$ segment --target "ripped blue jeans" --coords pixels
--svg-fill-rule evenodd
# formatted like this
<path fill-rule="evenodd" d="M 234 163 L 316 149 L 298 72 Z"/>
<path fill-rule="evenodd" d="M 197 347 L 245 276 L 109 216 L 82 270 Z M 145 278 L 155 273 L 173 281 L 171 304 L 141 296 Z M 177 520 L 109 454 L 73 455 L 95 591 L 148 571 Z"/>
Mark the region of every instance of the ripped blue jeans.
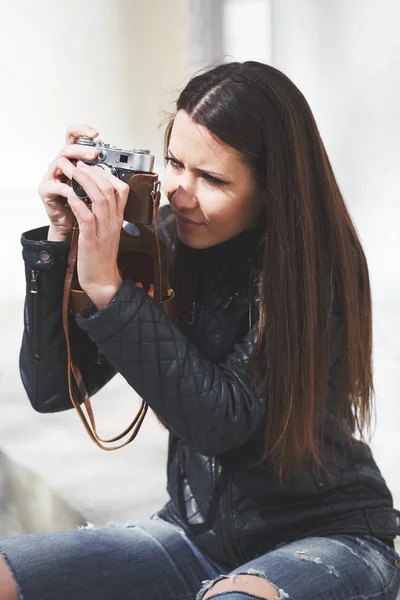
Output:
<path fill-rule="evenodd" d="M 17 583 L 21 600 L 201 600 L 208 590 L 215 600 L 247 600 L 261 597 L 246 591 L 232 590 L 214 594 L 212 588 L 215 582 L 224 579 L 238 582 L 237 574 L 253 574 L 266 580 L 278 591 L 274 599 L 303 600 L 397 600 L 400 588 L 400 557 L 396 552 L 375 538 L 343 535 L 304 538 L 294 542 L 285 543 L 264 555 L 232 571 L 210 560 L 191 542 L 180 528 L 155 516 L 147 521 L 123 527 L 88 528 L 56 533 L 31 534 L 0 541 L 0 553 L 10 569 Z"/>

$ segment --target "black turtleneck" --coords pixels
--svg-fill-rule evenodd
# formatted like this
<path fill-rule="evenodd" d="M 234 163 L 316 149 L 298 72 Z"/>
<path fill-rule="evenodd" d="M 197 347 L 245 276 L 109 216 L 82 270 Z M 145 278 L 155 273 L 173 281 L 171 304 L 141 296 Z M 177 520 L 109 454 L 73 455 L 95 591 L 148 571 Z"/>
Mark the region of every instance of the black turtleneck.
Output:
<path fill-rule="evenodd" d="M 201 255 L 208 258 L 210 257 L 216 260 L 226 260 L 230 262 L 243 259 L 246 260 L 250 258 L 257 258 L 260 249 L 260 245 L 262 230 L 258 228 L 245 230 L 234 237 L 219 244 L 203 249 L 197 250 Z"/>
<path fill-rule="evenodd" d="M 255 278 L 261 254 L 261 229 L 252 229 L 244 231 L 233 238 L 211 247 L 195 251 L 197 258 L 197 291 L 193 294 L 199 300 L 209 293 L 211 285 L 214 293 L 221 293 L 227 296 L 241 294 L 244 290 L 248 291 L 251 280 Z"/>

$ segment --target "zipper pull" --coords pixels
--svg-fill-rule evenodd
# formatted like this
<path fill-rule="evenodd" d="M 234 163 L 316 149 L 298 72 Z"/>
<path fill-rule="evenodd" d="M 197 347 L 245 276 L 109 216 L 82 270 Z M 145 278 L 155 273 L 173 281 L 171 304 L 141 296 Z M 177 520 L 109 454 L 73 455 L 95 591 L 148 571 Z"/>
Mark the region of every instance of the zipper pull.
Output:
<path fill-rule="evenodd" d="M 36 270 L 31 270 L 30 293 L 33 294 L 37 294 L 38 292 L 37 279 L 38 275 L 38 271 Z"/>
<path fill-rule="evenodd" d="M 98 365 L 103 364 L 104 360 L 104 356 L 98 348 L 98 354 L 97 363 Z"/>
<path fill-rule="evenodd" d="M 236 292 L 231 296 L 222 304 L 222 308 L 226 309 L 227 308 L 228 308 L 232 301 L 239 295 L 238 292 Z"/>
<path fill-rule="evenodd" d="M 188 323 L 191 327 L 194 323 L 195 313 L 196 312 L 197 304 L 196 302 L 193 302 L 189 314 L 189 318 Z"/>

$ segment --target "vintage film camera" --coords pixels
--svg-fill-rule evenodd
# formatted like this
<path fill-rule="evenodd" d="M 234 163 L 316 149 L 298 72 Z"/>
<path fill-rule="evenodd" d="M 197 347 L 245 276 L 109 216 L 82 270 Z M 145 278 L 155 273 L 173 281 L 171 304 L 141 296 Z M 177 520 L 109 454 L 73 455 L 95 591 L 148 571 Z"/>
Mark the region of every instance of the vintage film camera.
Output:
<path fill-rule="evenodd" d="M 128 198 L 124 218 L 131 223 L 138 223 L 151 224 L 153 211 L 153 200 L 154 194 L 160 195 L 160 184 L 157 175 L 153 173 L 154 157 L 149 150 L 138 149 L 128 150 L 122 150 L 101 141 L 83 135 L 77 140 L 77 144 L 95 148 L 98 152 L 98 157 L 93 160 L 83 160 L 85 164 L 101 167 L 129 185 L 131 189 Z M 75 194 L 80 198 L 87 201 L 88 197 L 84 189 L 72 178 L 72 187 Z"/>
<path fill-rule="evenodd" d="M 167 246 L 159 238 L 157 228 L 158 207 L 160 200 L 160 183 L 157 174 L 153 172 L 154 156 L 147 150 L 125 151 L 85 136 L 79 138 L 76 143 L 98 149 L 98 158 L 91 161 L 82 161 L 89 165 L 98 165 L 129 185 L 129 192 L 124 213 L 124 220 L 135 225 L 138 235 L 129 234 L 123 226 L 120 233 L 117 261 L 118 268 L 123 279 L 131 279 L 137 287 L 143 288 L 158 306 L 174 319 L 174 293 L 169 283 Z M 77 266 L 79 228 L 75 222 L 73 230 L 64 285 L 62 316 L 67 349 L 69 395 L 72 403 L 78 413 L 87 432 L 96 445 L 105 450 L 115 450 L 127 444 L 136 437 L 147 411 L 148 407 L 144 399 L 136 416 L 127 429 L 113 438 L 105 440 L 98 436 L 91 404 L 81 372 L 71 353 L 70 334 L 70 313 L 76 314 L 89 306 L 91 301 L 79 284 Z M 85 190 L 72 178 L 71 185 L 76 195 L 91 205 Z M 82 410 L 81 404 L 86 407 L 87 417 Z M 124 442 L 112 445 L 127 436 Z"/>

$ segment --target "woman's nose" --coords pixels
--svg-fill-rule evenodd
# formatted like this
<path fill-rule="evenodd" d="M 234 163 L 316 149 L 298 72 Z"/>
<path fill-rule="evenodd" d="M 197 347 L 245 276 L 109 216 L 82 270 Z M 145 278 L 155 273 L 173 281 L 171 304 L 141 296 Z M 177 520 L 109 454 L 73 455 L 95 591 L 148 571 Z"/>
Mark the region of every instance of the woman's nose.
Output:
<path fill-rule="evenodd" d="M 190 192 L 180 185 L 177 189 L 173 194 L 170 200 L 171 205 L 178 210 L 192 210 L 197 206 L 198 202 L 194 194 Z"/>

